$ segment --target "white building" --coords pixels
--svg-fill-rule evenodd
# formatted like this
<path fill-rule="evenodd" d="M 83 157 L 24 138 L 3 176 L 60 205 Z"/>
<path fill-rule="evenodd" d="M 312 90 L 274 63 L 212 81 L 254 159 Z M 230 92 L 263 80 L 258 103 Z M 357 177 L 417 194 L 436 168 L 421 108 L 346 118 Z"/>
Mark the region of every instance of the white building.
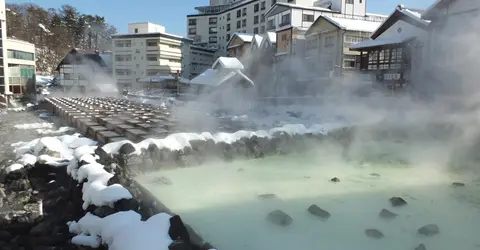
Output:
<path fill-rule="evenodd" d="M 187 40 L 182 37 L 170 34 L 164 32 L 163 26 L 146 23 L 136 23 L 134 24 L 129 24 L 129 32 L 133 32 L 126 34 L 120 34 L 112 36 L 113 40 L 113 75 L 117 82 L 119 88 L 141 88 L 137 81 L 140 77 L 160 75 L 171 75 L 179 73 L 182 69 L 182 43 Z"/>
<path fill-rule="evenodd" d="M 191 40 L 185 40 L 182 45 L 182 77 L 189 79 L 191 79 L 199 75 L 212 66 L 218 56 L 216 50 L 194 45 Z"/>
<path fill-rule="evenodd" d="M 27 91 L 27 86 L 29 83 L 34 84 L 35 82 L 35 45 L 27 42 L 13 39 L 6 39 L 6 44 L 7 52 L 6 63 L 8 68 L 8 72 L 9 91 L 15 95 L 25 94 Z"/>
<path fill-rule="evenodd" d="M 7 32 L 6 34 L 7 29 L 6 24 L 6 17 L 5 0 L 0 0 L 0 45 L 1 49 L 0 60 L 0 94 L 4 94 L 9 92 L 9 87 L 8 76 L 6 77 L 5 75 L 6 69 L 8 65 L 6 61 L 3 56 L 7 55 L 7 49 L 5 45 L 5 40 L 7 37 Z"/>

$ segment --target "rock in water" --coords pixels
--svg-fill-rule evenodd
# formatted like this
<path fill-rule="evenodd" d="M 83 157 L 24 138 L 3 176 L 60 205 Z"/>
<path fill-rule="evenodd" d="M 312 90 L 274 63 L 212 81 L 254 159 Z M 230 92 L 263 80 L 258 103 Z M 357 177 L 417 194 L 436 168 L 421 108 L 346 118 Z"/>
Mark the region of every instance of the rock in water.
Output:
<path fill-rule="evenodd" d="M 293 221 L 292 217 L 282 211 L 277 209 L 269 213 L 266 218 L 269 221 L 275 224 L 282 226 L 286 226 L 290 225 Z"/>
<path fill-rule="evenodd" d="M 336 177 L 333 178 L 329 181 L 336 183 L 340 182 L 340 179 Z"/>
<path fill-rule="evenodd" d="M 366 231 L 365 229 L 365 234 L 369 237 L 377 239 L 380 239 L 384 237 L 384 234 L 380 231 L 376 229 L 367 229 Z"/>
<path fill-rule="evenodd" d="M 119 154 L 123 154 L 128 155 L 136 151 L 135 147 L 130 143 L 126 143 L 124 144 L 120 147 L 118 152 Z"/>
<path fill-rule="evenodd" d="M 324 219 L 328 219 L 331 215 L 330 213 L 324 210 L 317 206 L 318 205 L 313 204 L 306 210 L 311 214 L 320 217 Z"/>
<path fill-rule="evenodd" d="M 407 205 L 407 203 L 403 198 L 399 197 L 393 197 L 389 199 L 390 202 L 393 207 L 398 207 Z"/>
<path fill-rule="evenodd" d="M 465 183 L 459 182 L 453 182 L 452 185 L 454 187 L 464 187 L 467 185 Z"/>
<path fill-rule="evenodd" d="M 277 195 L 275 194 L 269 193 L 265 193 L 267 194 L 261 194 L 257 196 L 260 200 L 272 199 L 277 198 Z"/>
<path fill-rule="evenodd" d="M 431 224 L 424 226 L 418 229 L 417 233 L 423 235 L 427 236 L 431 236 L 435 235 L 439 233 L 439 229 L 438 225 L 434 224 Z"/>
<path fill-rule="evenodd" d="M 421 244 L 414 249 L 416 250 L 427 250 L 424 244 Z"/>
<path fill-rule="evenodd" d="M 386 209 L 382 209 L 380 213 L 379 212 L 379 217 L 383 218 L 384 219 L 392 219 L 398 216 L 398 215 Z"/>

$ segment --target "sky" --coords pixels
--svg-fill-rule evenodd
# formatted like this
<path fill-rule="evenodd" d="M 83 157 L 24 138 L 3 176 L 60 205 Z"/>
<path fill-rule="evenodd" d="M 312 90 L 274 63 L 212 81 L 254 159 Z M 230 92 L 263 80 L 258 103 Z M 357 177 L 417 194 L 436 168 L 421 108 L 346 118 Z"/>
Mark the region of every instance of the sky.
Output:
<path fill-rule="evenodd" d="M 208 5 L 209 0 L 175 0 L 171 1 L 165 0 L 7 0 L 6 3 L 34 3 L 45 8 L 58 8 L 65 4 L 71 5 L 77 8 L 81 13 L 104 16 L 107 22 L 115 26 L 120 33 L 126 33 L 128 23 L 143 22 L 150 22 L 160 24 L 166 26 L 166 32 L 177 35 L 186 36 L 186 15 L 195 13 L 194 7 Z M 433 0 L 367 0 L 367 12 L 381 14 L 390 14 L 400 1 L 405 7 L 425 9 L 435 1 Z"/>

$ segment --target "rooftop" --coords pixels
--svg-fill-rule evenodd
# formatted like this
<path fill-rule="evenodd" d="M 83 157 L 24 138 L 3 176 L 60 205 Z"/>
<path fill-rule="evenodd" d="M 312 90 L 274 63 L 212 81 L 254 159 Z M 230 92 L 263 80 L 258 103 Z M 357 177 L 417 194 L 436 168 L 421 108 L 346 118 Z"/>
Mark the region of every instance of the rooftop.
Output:
<path fill-rule="evenodd" d="M 360 20 L 341 18 L 334 17 L 322 16 L 324 18 L 337 26 L 342 29 L 351 31 L 374 32 L 381 24 L 380 22 L 376 22 Z"/>

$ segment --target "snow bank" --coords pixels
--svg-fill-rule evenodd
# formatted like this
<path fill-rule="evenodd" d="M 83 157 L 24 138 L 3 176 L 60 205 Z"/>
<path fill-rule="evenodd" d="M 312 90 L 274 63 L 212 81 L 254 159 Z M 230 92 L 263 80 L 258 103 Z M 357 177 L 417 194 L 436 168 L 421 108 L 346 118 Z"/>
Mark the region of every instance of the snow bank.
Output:
<path fill-rule="evenodd" d="M 330 124 L 319 124 L 313 125 L 308 128 L 301 124 L 288 124 L 281 127 L 274 128 L 269 130 L 248 131 L 242 130 L 232 133 L 221 132 L 213 134 L 206 132 L 200 134 L 194 133 L 178 133 L 172 134 L 163 139 L 156 139 L 150 138 L 138 143 L 134 143 L 128 140 L 119 141 L 107 144 L 101 148 L 108 154 L 116 154 L 118 151 L 124 144 L 129 143 L 133 145 L 136 150 L 133 154 L 140 154 L 143 150 L 148 148 L 150 144 L 155 144 L 159 149 L 166 148 L 173 150 L 181 150 L 185 148 L 191 147 L 190 141 L 199 140 L 203 141 L 212 140 L 216 143 L 222 142 L 224 143 L 231 144 L 244 138 L 250 138 L 254 136 L 262 138 L 270 138 L 279 133 L 285 133 L 291 135 L 295 135 L 312 134 L 316 135 L 323 134 L 325 135 L 329 132 L 339 128 L 346 127 L 346 125 L 335 123 Z"/>
<path fill-rule="evenodd" d="M 54 127 L 53 123 L 33 123 L 29 124 L 18 124 L 13 126 L 17 129 L 29 130 L 27 129 L 50 129 Z"/>

